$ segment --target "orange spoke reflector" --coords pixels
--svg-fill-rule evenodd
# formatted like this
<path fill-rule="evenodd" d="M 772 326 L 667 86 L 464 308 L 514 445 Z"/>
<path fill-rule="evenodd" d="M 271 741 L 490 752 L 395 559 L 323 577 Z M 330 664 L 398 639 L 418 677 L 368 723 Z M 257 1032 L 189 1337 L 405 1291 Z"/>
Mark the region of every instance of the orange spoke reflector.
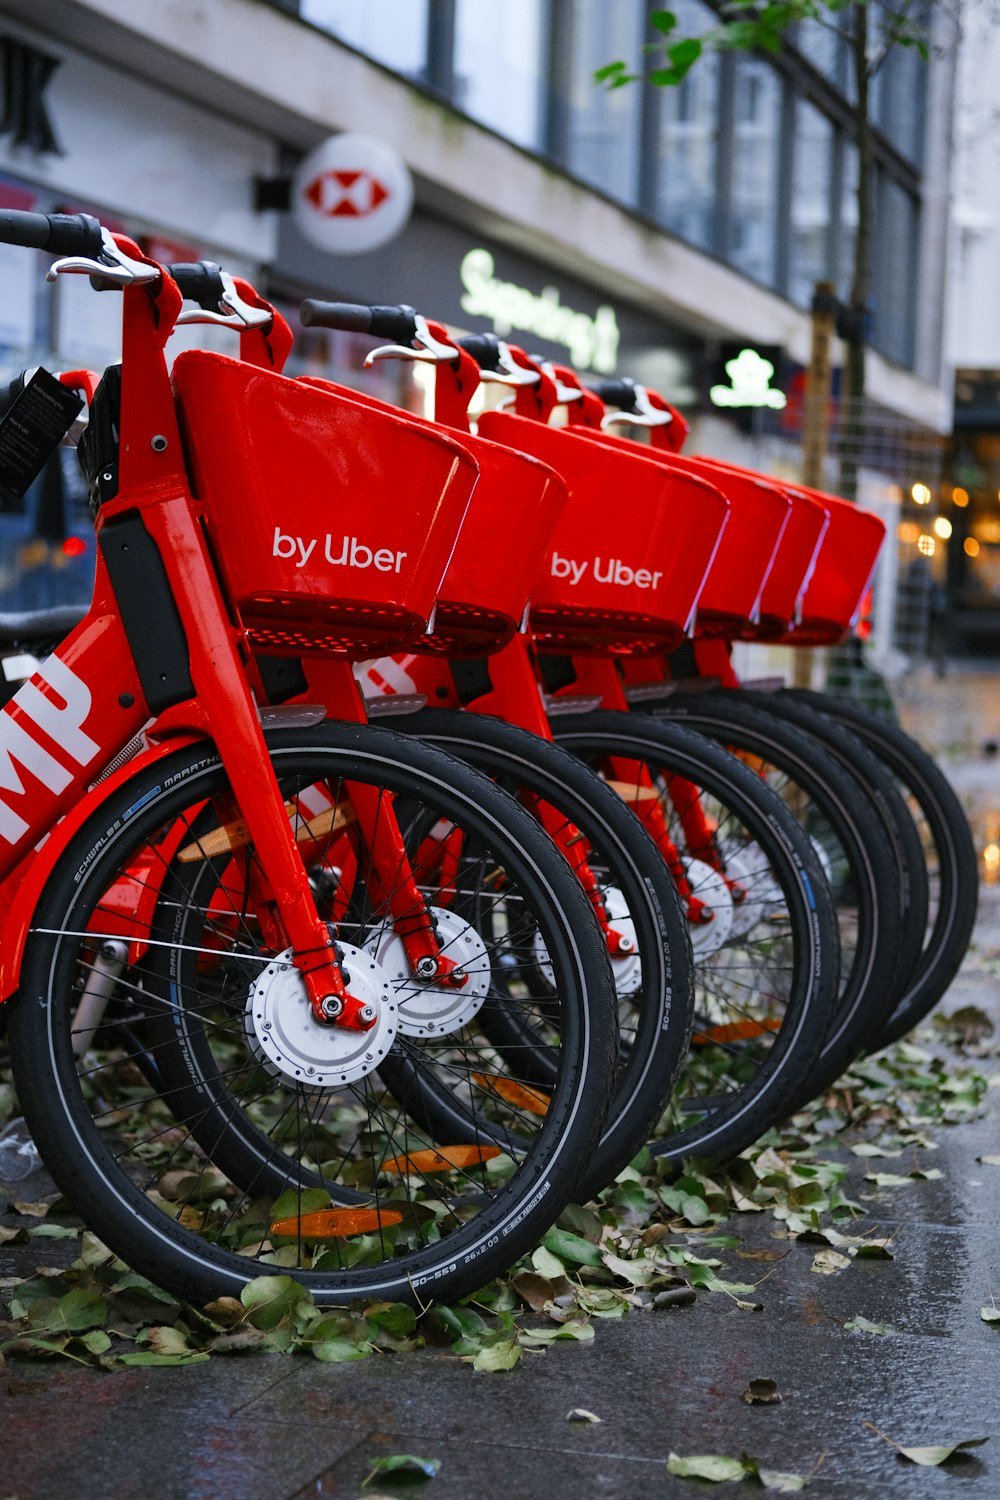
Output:
<path fill-rule="evenodd" d="M 490 1075 L 474 1072 L 471 1076 L 475 1083 L 492 1094 L 531 1113 L 541 1116 L 547 1115 L 551 1099 L 545 1093 L 502 1076 Z"/>
<path fill-rule="evenodd" d="M 615 780 L 609 780 L 605 783 L 628 803 L 633 805 L 642 802 L 660 800 L 660 794 L 655 787 L 638 786 L 634 784 Z"/>
<path fill-rule="evenodd" d="M 179 850 L 177 857 L 183 863 L 202 861 L 233 851 L 250 843 L 252 835 L 245 820 L 240 819 L 219 827 Z M 356 815 L 351 807 L 331 807 L 307 821 L 296 821 L 295 838 L 298 843 L 310 842 L 341 831 L 355 821 Z M 291 819 L 300 818 L 294 803 L 285 803 L 285 810 Z"/>
<path fill-rule="evenodd" d="M 413 1173 L 430 1173 L 461 1169 L 480 1164 L 501 1154 L 500 1148 L 495 1146 L 457 1145 L 447 1147 L 440 1151 L 429 1149 L 401 1155 L 384 1163 L 382 1168 L 384 1172 Z"/>
<path fill-rule="evenodd" d="M 759 1021 L 746 1020 L 712 1027 L 704 1031 L 694 1032 L 691 1039 L 692 1045 L 704 1045 L 714 1043 L 725 1043 L 752 1039 L 768 1032 L 777 1032 L 782 1024 L 776 1017 Z"/>
<path fill-rule="evenodd" d="M 270 1235 L 310 1239 L 335 1238 L 375 1232 L 402 1223 L 402 1214 L 396 1211 L 359 1208 L 332 1208 L 276 1221 L 270 1225 Z"/>

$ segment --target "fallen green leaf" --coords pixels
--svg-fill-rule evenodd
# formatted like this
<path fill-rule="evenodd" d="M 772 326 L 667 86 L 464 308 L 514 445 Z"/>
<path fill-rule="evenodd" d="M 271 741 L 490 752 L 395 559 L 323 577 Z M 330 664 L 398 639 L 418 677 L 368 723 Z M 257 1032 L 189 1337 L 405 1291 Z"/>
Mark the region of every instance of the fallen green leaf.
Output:
<path fill-rule="evenodd" d="M 602 1253 L 599 1246 L 577 1234 L 554 1227 L 542 1237 L 542 1246 L 563 1262 L 594 1266 L 600 1265 L 602 1261 Z"/>
<path fill-rule="evenodd" d="M 374 1460 L 368 1473 L 362 1483 L 362 1487 L 366 1487 L 376 1478 L 399 1482 L 423 1482 L 434 1478 L 441 1469 L 441 1460 L 422 1458 L 414 1455 L 398 1454 L 381 1457 Z"/>
<path fill-rule="evenodd" d="M 891 1326 L 870 1321 L 860 1315 L 851 1320 L 843 1325 L 846 1330 L 882 1335 L 892 1335 L 897 1331 Z"/>
<path fill-rule="evenodd" d="M 988 1437 L 966 1439 L 942 1444 L 922 1446 L 904 1446 L 877 1427 L 873 1422 L 868 1421 L 862 1424 L 875 1433 L 890 1446 L 896 1450 L 897 1455 L 920 1466 L 935 1467 L 945 1463 L 955 1457 L 963 1457 L 969 1449 L 982 1446 L 989 1441 Z"/>
<path fill-rule="evenodd" d="M 749 1469 L 743 1460 L 717 1455 L 697 1455 L 682 1457 L 671 1451 L 666 1466 L 669 1472 L 677 1477 L 703 1479 L 716 1482 L 744 1479 Z"/>
<path fill-rule="evenodd" d="M 827 1275 L 836 1274 L 848 1268 L 851 1263 L 851 1258 L 834 1249 L 829 1248 L 818 1251 L 812 1260 L 810 1269 L 815 1273 Z"/>

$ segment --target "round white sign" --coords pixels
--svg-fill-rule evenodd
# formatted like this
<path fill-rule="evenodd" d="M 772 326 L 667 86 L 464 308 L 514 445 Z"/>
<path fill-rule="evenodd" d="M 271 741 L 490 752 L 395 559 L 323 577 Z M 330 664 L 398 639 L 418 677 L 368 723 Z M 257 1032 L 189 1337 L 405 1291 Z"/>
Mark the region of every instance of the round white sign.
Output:
<path fill-rule="evenodd" d="M 396 151 L 377 139 L 357 134 L 346 133 L 329 138 L 311 151 L 301 162 L 292 180 L 291 205 L 294 221 L 305 237 L 319 248 L 335 254 L 354 254 L 374 250 L 390 240 L 403 228 L 410 215 L 413 199 L 413 181 L 404 160 Z"/>

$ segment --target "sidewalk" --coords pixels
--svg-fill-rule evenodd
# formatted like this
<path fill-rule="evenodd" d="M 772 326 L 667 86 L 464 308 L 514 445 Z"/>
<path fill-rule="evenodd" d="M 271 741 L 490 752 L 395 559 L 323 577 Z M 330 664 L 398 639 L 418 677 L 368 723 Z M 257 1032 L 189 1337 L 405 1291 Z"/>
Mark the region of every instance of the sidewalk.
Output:
<path fill-rule="evenodd" d="M 104 1374 L 58 1362 L 11 1360 L 0 1372 L 0 1496 L 28 1500 L 124 1500 L 148 1495 L 160 1500 L 281 1500 L 318 1495 L 355 1497 L 405 1492 L 384 1479 L 360 1488 L 376 1457 L 407 1453 L 440 1461 L 438 1476 L 417 1489 L 433 1500 L 588 1500 L 592 1497 L 695 1496 L 708 1486 L 667 1473 L 668 1454 L 751 1454 L 765 1468 L 812 1476 L 806 1493 L 838 1500 L 935 1495 L 960 1481 L 963 1495 L 993 1499 L 1000 1493 L 1000 1330 L 979 1316 L 1000 1286 L 1000 1167 L 976 1159 L 1000 1153 L 1000 1087 L 990 1088 L 979 1119 L 931 1131 L 937 1150 L 909 1147 L 901 1159 L 875 1163 L 833 1140 L 823 1154 L 849 1166 L 844 1191 L 866 1211 L 850 1232 L 890 1238 L 891 1259 L 857 1258 L 832 1275 L 813 1270 L 818 1245 L 784 1237 L 772 1213 L 739 1213 L 726 1226 L 740 1245 L 722 1251 L 729 1275 L 756 1282 L 761 1311 L 747 1311 L 726 1295 L 701 1292 L 693 1305 L 594 1322 L 595 1339 L 526 1352 L 509 1373 L 480 1374 L 449 1352 L 422 1350 L 332 1366 L 301 1357 L 219 1356 L 183 1369 L 134 1369 Z M 1000 760 L 977 756 L 994 688 L 983 673 L 958 672 L 925 690 L 937 698 L 932 710 L 914 694 L 902 718 L 953 727 L 968 715 L 955 776 L 968 800 L 979 843 L 1000 802 Z M 1000 885 L 984 886 L 974 947 L 941 1009 L 975 1005 L 992 1016 L 997 1029 L 974 1066 L 1000 1076 Z M 990 1439 L 942 1469 L 905 1462 L 867 1423 L 906 1446 Z M 0 1245 L 0 1277 L 30 1274 L 40 1255 L 33 1247 Z M 781 1403 L 751 1406 L 742 1398 L 750 1379 L 776 1381 Z M 933 1167 L 935 1176 L 886 1187 L 868 1179 L 873 1167 L 898 1175 Z M 844 1328 L 859 1317 L 891 1331 L 876 1333 Z M 764 1493 L 747 1479 L 718 1493 Z M 566 1420 L 575 1407 L 593 1412 L 600 1423 Z"/>

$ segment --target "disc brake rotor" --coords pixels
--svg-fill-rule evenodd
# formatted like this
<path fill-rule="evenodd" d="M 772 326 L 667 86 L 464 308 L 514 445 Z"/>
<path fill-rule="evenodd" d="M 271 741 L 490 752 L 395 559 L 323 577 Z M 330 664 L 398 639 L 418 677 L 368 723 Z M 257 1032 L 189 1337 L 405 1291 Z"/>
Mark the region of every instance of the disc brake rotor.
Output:
<path fill-rule="evenodd" d="M 492 974 L 488 952 L 480 935 L 468 922 L 447 908 L 429 906 L 442 957 L 450 959 L 455 967 L 450 972 L 461 984 L 445 984 L 422 980 L 414 975 L 403 942 L 388 920 L 366 939 L 363 951 L 373 957 L 390 982 L 397 1011 L 397 1028 L 402 1035 L 423 1037 L 447 1035 L 458 1031 L 472 1020 L 482 1007 L 489 990 Z"/>
<path fill-rule="evenodd" d="M 775 878 L 763 853 L 756 844 L 738 846 L 723 844 L 721 851 L 728 879 L 737 883 L 744 893 L 742 899 L 733 903 L 732 936 L 739 939 L 744 937 L 760 924 L 787 911 L 787 903 L 779 883 Z"/>
<path fill-rule="evenodd" d="M 630 944 L 630 952 L 609 953 L 617 994 L 620 999 L 628 998 L 639 991 L 642 981 L 641 962 L 635 925 L 622 890 L 613 886 L 602 887 L 601 893 L 610 926 Z M 536 932 L 533 938 L 533 959 L 551 988 L 555 986 L 554 974 L 546 947 L 540 933 Z"/>
<path fill-rule="evenodd" d="M 683 858 L 683 866 L 693 893 L 713 915 L 711 921 L 704 923 L 689 923 L 689 931 L 695 963 L 720 950 L 732 935 L 734 910 L 732 897 L 724 878 L 706 862 L 692 858 Z"/>
<path fill-rule="evenodd" d="M 388 977 L 370 952 L 340 941 L 344 981 L 351 995 L 374 1008 L 378 1018 L 372 1027 L 363 1031 L 339 1025 L 325 1026 L 315 1021 L 303 977 L 292 961 L 291 947 L 275 957 L 252 985 L 246 1002 L 245 1027 L 251 1048 L 268 1073 L 289 1079 L 302 1087 L 321 1090 L 356 1082 L 377 1067 L 390 1049 L 398 1029 L 397 1006 Z"/>

